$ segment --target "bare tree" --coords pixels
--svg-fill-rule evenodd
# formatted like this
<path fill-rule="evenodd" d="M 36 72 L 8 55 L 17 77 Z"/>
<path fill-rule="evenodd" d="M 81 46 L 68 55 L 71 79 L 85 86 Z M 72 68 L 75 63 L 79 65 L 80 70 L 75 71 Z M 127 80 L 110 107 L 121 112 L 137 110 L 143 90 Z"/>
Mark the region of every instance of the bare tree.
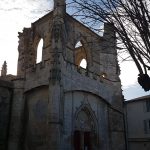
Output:
<path fill-rule="evenodd" d="M 107 23 L 114 24 L 114 28 L 117 34 L 118 39 L 121 46 L 118 46 L 119 51 L 121 52 L 125 50 L 128 51 L 129 54 L 132 58 L 136 65 L 139 71 L 139 75 L 138 80 L 139 83 L 144 89 L 146 91 L 150 90 L 150 79 L 147 73 L 148 70 L 150 70 L 150 14 L 149 10 L 150 6 L 150 1 L 148 0 L 71 0 L 73 1 L 69 3 L 69 6 L 73 7 L 75 11 L 73 15 L 78 17 L 85 24 L 97 32 L 99 31 L 97 27 L 98 24 L 101 24 L 101 22 L 105 22 Z"/>

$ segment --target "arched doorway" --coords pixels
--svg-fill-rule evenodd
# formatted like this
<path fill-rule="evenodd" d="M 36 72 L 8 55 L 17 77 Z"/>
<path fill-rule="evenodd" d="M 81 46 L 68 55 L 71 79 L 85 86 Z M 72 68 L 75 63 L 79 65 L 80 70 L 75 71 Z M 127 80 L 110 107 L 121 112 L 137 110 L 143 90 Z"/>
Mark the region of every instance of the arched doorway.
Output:
<path fill-rule="evenodd" d="M 77 114 L 75 119 L 74 136 L 74 150 L 93 150 L 95 145 L 97 144 L 94 142 L 98 141 L 96 139 L 96 124 L 93 117 L 90 112 L 86 107 L 82 108 Z"/>

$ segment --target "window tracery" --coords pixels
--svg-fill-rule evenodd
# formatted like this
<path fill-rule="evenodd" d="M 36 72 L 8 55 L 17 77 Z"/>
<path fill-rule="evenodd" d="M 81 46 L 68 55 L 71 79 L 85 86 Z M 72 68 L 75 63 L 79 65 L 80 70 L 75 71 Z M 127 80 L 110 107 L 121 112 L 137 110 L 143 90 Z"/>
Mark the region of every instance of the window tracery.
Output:
<path fill-rule="evenodd" d="M 81 67 L 85 69 L 87 68 L 87 55 L 84 47 L 81 41 L 78 41 L 75 46 L 75 64 L 79 67 Z"/>

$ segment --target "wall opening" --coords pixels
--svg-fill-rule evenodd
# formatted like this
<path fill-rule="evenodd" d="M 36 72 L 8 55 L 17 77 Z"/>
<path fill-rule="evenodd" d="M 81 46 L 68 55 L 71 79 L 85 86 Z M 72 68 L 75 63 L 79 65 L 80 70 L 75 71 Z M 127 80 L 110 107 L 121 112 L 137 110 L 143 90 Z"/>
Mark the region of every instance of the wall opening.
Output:
<path fill-rule="evenodd" d="M 86 59 L 82 59 L 79 66 L 85 69 L 87 68 L 87 63 Z"/>
<path fill-rule="evenodd" d="M 107 74 L 103 72 L 102 74 L 101 72 L 101 76 L 100 74 L 101 78 L 107 78 Z"/>
<path fill-rule="evenodd" d="M 83 46 L 81 42 L 82 41 L 78 41 L 75 46 L 75 48 L 79 48 L 79 47 Z"/>
<path fill-rule="evenodd" d="M 86 69 L 87 67 L 87 59 L 85 58 L 87 58 L 85 49 L 81 41 L 78 41 L 75 46 L 75 64 L 79 67 Z"/>
<path fill-rule="evenodd" d="M 36 63 L 40 63 L 42 61 L 42 57 L 43 45 L 43 39 L 40 39 L 39 44 L 38 42 L 37 53 Z"/>

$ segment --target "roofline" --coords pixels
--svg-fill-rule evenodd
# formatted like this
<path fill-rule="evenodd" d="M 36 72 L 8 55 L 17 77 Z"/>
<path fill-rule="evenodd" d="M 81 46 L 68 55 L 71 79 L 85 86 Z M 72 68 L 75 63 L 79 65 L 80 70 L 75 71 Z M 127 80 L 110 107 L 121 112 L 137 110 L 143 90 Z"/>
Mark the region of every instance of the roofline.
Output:
<path fill-rule="evenodd" d="M 78 23 L 89 31 L 90 33 L 95 35 L 95 37 L 96 35 L 98 39 L 103 40 L 103 36 L 98 35 L 98 34 L 93 31 L 88 27 L 83 24 L 79 21 L 67 13 L 65 13 L 65 16 L 70 18 L 77 22 Z M 53 10 L 51 11 L 38 19 L 32 23 L 31 22 L 31 27 L 35 25 L 33 24 L 35 24 L 41 21 L 42 20 L 43 20 L 50 15 L 54 14 L 53 13 Z"/>
<path fill-rule="evenodd" d="M 96 36 L 101 40 L 103 40 L 103 36 L 98 35 L 98 34 L 93 31 L 88 27 L 86 26 L 82 23 L 67 13 L 66 12 L 66 16 L 70 17 L 72 19 L 78 23 L 82 26 L 84 27 L 90 32 Z"/>
<path fill-rule="evenodd" d="M 125 103 L 129 103 L 137 101 L 143 101 L 148 99 L 149 97 L 150 99 L 150 95 L 145 95 L 147 96 L 137 97 L 137 98 L 125 101 Z"/>
<path fill-rule="evenodd" d="M 42 20 L 43 20 L 50 15 L 54 14 L 53 13 L 53 10 L 49 12 L 35 21 L 31 23 L 31 27 L 32 26 Z"/>

